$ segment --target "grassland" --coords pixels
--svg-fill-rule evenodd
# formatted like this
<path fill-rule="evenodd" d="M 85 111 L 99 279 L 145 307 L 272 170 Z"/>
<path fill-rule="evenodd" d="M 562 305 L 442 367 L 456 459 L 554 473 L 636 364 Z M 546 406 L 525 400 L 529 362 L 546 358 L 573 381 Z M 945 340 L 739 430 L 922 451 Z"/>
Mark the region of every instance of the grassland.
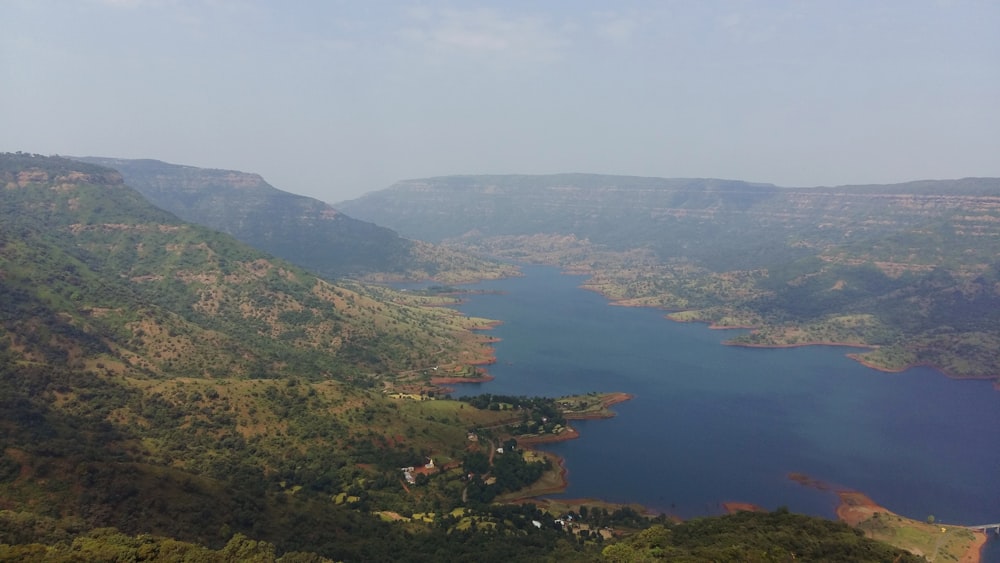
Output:
<path fill-rule="evenodd" d="M 866 536 L 906 550 L 931 562 L 947 561 L 968 562 L 977 562 L 980 558 L 980 552 L 986 541 L 985 533 L 973 531 L 963 527 L 934 523 L 931 516 L 926 523 L 902 517 L 878 505 L 865 495 L 855 492 L 838 492 L 841 503 L 837 510 L 838 517 L 852 526 L 864 532 Z"/>

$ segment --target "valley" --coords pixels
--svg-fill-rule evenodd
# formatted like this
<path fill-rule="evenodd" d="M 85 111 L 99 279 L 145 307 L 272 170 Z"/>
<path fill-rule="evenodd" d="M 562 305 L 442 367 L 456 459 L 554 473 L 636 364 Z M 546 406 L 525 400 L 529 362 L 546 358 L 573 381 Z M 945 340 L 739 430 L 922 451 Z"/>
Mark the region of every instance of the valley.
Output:
<path fill-rule="evenodd" d="M 413 561 L 449 559 L 504 560 L 604 560 L 624 539 L 660 525 L 678 540 L 654 540 L 674 553 L 708 560 L 728 549 L 726 533 L 746 534 L 745 518 L 829 539 L 834 551 L 862 548 L 875 560 L 908 555 L 843 528 L 810 528 L 817 518 L 712 517 L 721 529 L 699 529 L 700 548 L 679 540 L 689 525 L 640 514 L 626 503 L 563 504 L 525 498 L 556 493 L 567 486 L 558 458 L 526 449 L 578 434 L 566 420 L 608 417 L 608 406 L 627 397 L 614 388 L 565 389 L 537 399 L 520 392 L 469 397 L 466 391 L 488 383 L 495 367 L 497 318 L 461 312 L 466 300 L 502 295 L 484 292 L 398 291 L 357 280 L 434 279 L 439 283 L 504 278 L 518 270 L 492 258 L 474 258 L 468 252 L 530 260 L 532 252 L 549 252 L 575 271 L 612 272 L 607 264 L 629 265 L 651 283 L 663 271 L 647 249 L 610 252 L 571 235 L 530 235 L 539 244 L 469 240 L 464 249 L 400 238 L 390 231 L 344 219 L 343 248 L 351 248 L 370 231 L 376 239 L 355 258 L 339 253 L 334 237 L 315 217 L 340 217 L 320 204 L 298 200 L 269 233 L 270 247 L 256 248 L 238 239 L 256 232 L 252 226 L 227 234 L 225 220 L 239 224 L 283 197 L 256 177 L 226 172 L 219 186 L 210 182 L 220 172 L 139 162 L 158 171 L 146 188 L 187 190 L 189 210 L 233 208 L 238 214 L 202 216 L 201 225 L 185 222 L 183 201 L 172 209 L 155 208 L 116 171 L 90 162 L 10 152 L 0 157 L 0 425 L 3 441 L 0 471 L 0 558 L 28 560 L 155 558 L 170 552 L 220 560 L 392 560 L 405 551 Z M 717 292 L 739 287 L 748 297 L 761 290 L 738 275 L 719 277 Z M 328 253 L 292 254 L 312 233 L 331 244 Z M 229 203 L 241 187 L 266 202 L 255 211 Z M 748 549 L 798 550 L 752 534 L 743 536 Z M 627 285 L 617 279 L 599 290 L 608 295 Z M 452 398 L 440 387 L 467 381 Z M 647 299 L 664 293 L 631 293 L 629 299 Z M 571 512 L 580 526 L 559 525 Z"/>
<path fill-rule="evenodd" d="M 518 275 L 515 267 L 418 240 L 405 239 L 390 229 L 353 218 L 318 200 L 282 191 L 270 185 L 258 175 L 238 171 L 199 168 L 156 161 L 89 157 L 78 160 L 115 169 L 122 174 L 123 181 L 159 207 L 175 214 L 180 218 L 227 234 L 255 248 L 283 258 L 328 280 L 352 278 L 377 282 L 435 280 L 441 283 L 458 283 Z"/>
<path fill-rule="evenodd" d="M 459 176 L 406 181 L 339 206 L 350 214 L 398 229 L 401 233 L 489 256 L 552 265 L 591 276 L 584 284 L 620 304 L 663 308 L 676 320 L 704 322 L 719 327 L 749 327 L 755 330 L 732 340 L 735 345 L 792 346 L 823 342 L 868 347 L 856 358 L 882 370 L 897 371 L 916 365 L 930 365 L 951 377 L 993 379 L 1000 375 L 1000 360 L 994 352 L 1000 344 L 1000 180 L 989 178 L 914 182 L 894 185 L 793 188 L 711 179 L 672 179 L 570 174 L 543 176 Z"/>
<path fill-rule="evenodd" d="M 954 381 L 923 367 L 899 375 L 879 373 L 850 360 L 842 347 L 817 346 L 788 349 L 752 349 L 719 345 L 737 331 L 718 331 L 699 324 L 665 322 L 656 309 L 611 307 L 603 297 L 578 289 L 585 276 L 567 276 L 550 267 L 525 267 L 525 277 L 476 285 L 496 291 L 472 299 L 461 308 L 468 314 L 503 317 L 506 323 L 495 328 L 498 362 L 489 368 L 496 378 L 461 393 L 523 393 L 545 395 L 591 389 L 625 391 L 635 397 L 614 407 L 619 415 L 610 421 L 572 421 L 581 438 L 539 446 L 565 459 L 569 482 L 565 492 L 545 497 L 557 503 L 582 498 L 598 498 L 619 503 L 641 503 L 652 511 L 686 519 L 722 512 L 724 503 L 753 504 L 772 511 L 785 505 L 790 511 L 834 518 L 839 500 L 835 491 L 861 491 L 902 517 L 887 523 L 909 525 L 932 514 L 953 533 L 948 538 L 983 538 L 957 526 L 989 521 L 996 512 L 997 491 L 989 475 L 1000 459 L 989 446 L 999 420 L 990 381 Z M 820 489 L 803 487 L 789 476 L 804 473 L 829 484 Z"/>
<path fill-rule="evenodd" d="M 1000 563 L 1000 136 L 1000 2 L 924 0 L 901 2 L 550 2 L 171 0 L 0 0 L 0 448 L 0 562 L 439 563 Z"/>

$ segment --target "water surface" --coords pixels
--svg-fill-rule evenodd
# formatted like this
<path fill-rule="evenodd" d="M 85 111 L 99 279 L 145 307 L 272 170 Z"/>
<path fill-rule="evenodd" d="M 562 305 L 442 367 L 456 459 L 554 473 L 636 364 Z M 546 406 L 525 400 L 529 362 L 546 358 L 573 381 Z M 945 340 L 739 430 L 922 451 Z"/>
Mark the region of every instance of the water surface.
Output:
<path fill-rule="evenodd" d="M 786 477 L 796 471 L 835 485 L 860 490 L 895 512 L 921 520 L 932 514 L 941 522 L 975 524 L 1000 521 L 1000 395 L 989 382 L 949 380 L 931 369 L 917 368 L 895 375 L 869 369 L 845 357 L 848 348 L 823 346 L 788 349 L 752 349 L 720 345 L 734 333 L 664 320 L 662 311 L 611 306 L 602 296 L 577 288 L 583 278 L 563 275 L 549 267 L 528 267 L 525 277 L 477 284 L 474 288 L 500 290 L 502 294 L 474 295 L 460 308 L 465 313 L 504 321 L 490 333 L 502 339 L 496 346 L 497 364 L 490 366 L 493 382 L 459 386 L 455 394 L 494 393 L 557 396 L 595 391 L 625 391 L 637 398 L 614 408 L 620 414 L 615 419 L 573 422 L 582 438 L 546 447 L 566 459 L 570 484 L 563 497 L 594 497 L 621 502 L 634 502 L 684 517 L 721 513 L 721 502 L 738 501 L 831 517 L 836 504 L 835 496 L 798 485 Z"/>

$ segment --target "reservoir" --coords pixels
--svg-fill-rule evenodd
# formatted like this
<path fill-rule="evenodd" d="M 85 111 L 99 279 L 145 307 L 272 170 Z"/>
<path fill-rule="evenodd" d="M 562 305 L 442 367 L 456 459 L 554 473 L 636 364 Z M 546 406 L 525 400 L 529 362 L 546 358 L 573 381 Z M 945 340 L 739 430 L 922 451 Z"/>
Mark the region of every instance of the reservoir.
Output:
<path fill-rule="evenodd" d="M 665 320 L 663 311 L 612 306 L 601 295 L 578 288 L 583 277 L 563 275 L 555 267 L 525 267 L 525 277 L 480 283 L 470 287 L 495 293 L 470 295 L 461 312 L 504 322 L 490 333 L 502 340 L 496 344 L 497 364 L 488 367 L 495 381 L 457 386 L 456 395 L 487 393 L 558 396 L 596 391 L 624 391 L 636 397 L 614 407 L 619 416 L 609 420 L 573 421 L 581 438 L 545 446 L 567 460 L 569 487 L 560 497 L 640 503 L 654 510 L 684 517 L 722 513 L 722 502 L 736 501 L 833 518 L 837 500 L 833 494 L 794 483 L 787 476 L 795 471 L 833 486 L 861 491 L 894 512 L 921 520 L 932 514 L 938 522 L 969 525 L 1000 522 L 1000 394 L 988 381 L 954 381 L 929 368 L 916 368 L 894 375 L 870 369 L 844 356 L 851 348 L 820 346 L 784 349 L 755 349 L 722 345 L 734 332 Z"/>

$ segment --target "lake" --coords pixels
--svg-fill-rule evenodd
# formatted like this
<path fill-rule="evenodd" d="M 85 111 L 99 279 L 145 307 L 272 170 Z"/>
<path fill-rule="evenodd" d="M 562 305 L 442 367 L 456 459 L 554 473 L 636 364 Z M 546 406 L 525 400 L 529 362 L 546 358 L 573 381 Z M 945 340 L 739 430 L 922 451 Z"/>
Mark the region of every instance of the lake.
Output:
<path fill-rule="evenodd" d="M 554 267 L 525 267 L 525 277 L 480 283 L 470 287 L 501 292 L 471 296 L 459 308 L 464 313 L 503 321 L 490 333 L 502 340 L 496 344 L 497 363 L 488 368 L 495 381 L 457 386 L 455 395 L 490 393 L 557 396 L 595 391 L 624 391 L 636 398 L 613 407 L 619 415 L 611 420 L 573 421 L 581 438 L 545 447 L 566 459 L 570 483 L 562 498 L 596 497 L 616 502 L 634 502 L 681 517 L 722 513 L 721 502 L 749 502 L 770 509 L 785 506 L 794 511 L 833 518 L 836 496 L 789 481 L 788 473 L 799 472 L 832 485 L 862 491 L 890 510 L 919 520 L 933 514 L 939 522 L 971 525 L 1000 521 L 1000 395 L 988 381 L 953 381 L 928 368 L 915 368 L 899 374 L 882 374 L 845 357 L 851 348 L 819 346 L 787 349 L 756 349 L 721 345 L 735 333 L 666 320 L 661 310 L 610 306 L 603 296 L 578 288 L 584 278 L 560 274 Z"/>

